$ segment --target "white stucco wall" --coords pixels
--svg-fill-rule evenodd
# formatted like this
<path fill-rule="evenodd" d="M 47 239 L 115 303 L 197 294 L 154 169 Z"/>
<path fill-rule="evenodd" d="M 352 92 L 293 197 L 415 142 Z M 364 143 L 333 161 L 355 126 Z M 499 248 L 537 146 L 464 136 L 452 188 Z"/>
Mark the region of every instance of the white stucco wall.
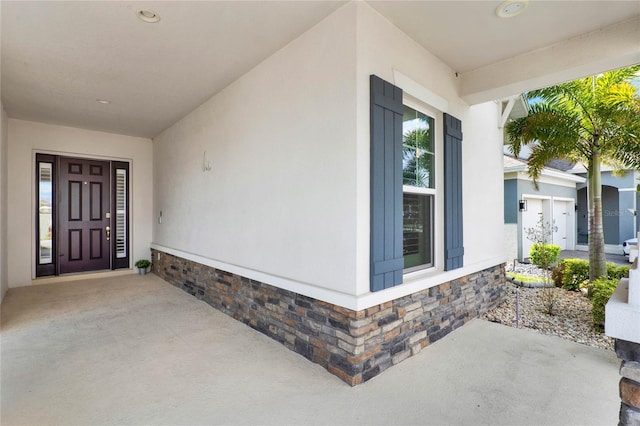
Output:
<path fill-rule="evenodd" d="M 173 126 L 154 139 L 155 199 L 154 242 L 158 248 L 179 250 L 179 254 L 192 253 L 227 270 L 322 298 L 325 291 L 353 294 L 355 289 L 356 230 L 355 111 L 355 29 L 353 25 L 353 6 L 339 10 L 253 69 Z M 202 171 L 204 152 L 212 170 Z M 157 222 L 162 210 L 162 224 Z"/>
<path fill-rule="evenodd" d="M 503 131 L 497 127 L 497 118 L 500 114 L 499 103 L 488 102 L 473 106 L 469 109 L 465 134 L 463 158 L 465 225 L 465 261 L 467 265 L 479 264 L 488 261 L 502 261 L 505 256 L 503 242 L 504 221 L 503 172 Z"/>
<path fill-rule="evenodd" d="M 9 275 L 9 288 L 30 285 L 37 282 L 34 278 L 34 236 L 35 171 L 35 153 L 40 152 L 61 155 L 114 160 L 131 161 L 131 209 L 132 221 L 131 252 L 133 261 L 139 258 L 149 258 L 149 249 L 151 240 L 152 196 L 152 143 L 149 139 L 133 137 L 13 119 L 8 119 L 8 220 L 10 225 L 7 233 L 8 243 L 11 249 L 8 253 Z"/>
<path fill-rule="evenodd" d="M 508 261 L 518 259 L 518 224 L 514 223 L 504 224 L 504 245 L 505 255 Z"/>
<path fill-rule="evenodd" d="M 499 109 L 497 103 L 489 102 L 470 107 L 459 97 L 459 82 L 455 72 L 423 48 L 365 3 L 358 3 L 357 21 L 358 53 L 358 226 L 359 233 L 358 282 L 358 306 L 365 307 L 399 297 L 502 263 L 505 258 L 503 242 L 503 213 L 502 133 L 497 125 Z M 376 293 L 369 293 L 369 108 L 369 74 L 374 74 L 401 87 L 404 91 L 405 99 L 421 106 L 436 118 L 437 136 L 437 152 L 443 153 L 441 130 L 443 111 L 462 120 L 464 137 L 463 144 L 464 267 L 453 271 L 443 272 L 443 227 L 442 156 L 437 156 L 437 186 L 441 187 L 436 202 L 436 268 L 405 275 L 404 284 Z"/>
<path fill-rule="evenodd" d="M 2 103 L 0 101 L 0 303 L 8 289 L 7 236 L 7 209 L 8 203 L 7 188 L 8 190 L 7 181 L 8 163 L 7 159 L 8 149 L 8 119 Z"/>
<path fill-rule="evenodd" d="M 503 232 L 502 134 L 498 128 L 498 106 L 494 101 L 469 108 L 458 96 L 459 82 L 454 72 L 363 2 L 347 4 L 154 139 L 154 248 L 353 309 L 361 309 L 484 269 L 504 261 Z M 376 293 L 369 292 L 369 143 L 369 77 L 371 73 L 399 85 L 438 117 L 438 152 L 442 152 L 442 111 L 463 120 L 463 164 L 465 268 L 443 273 L 442 213 L 437 215 L 437 269 L 406 275 L 404 285 Z M 202 171 L 204 154 L 212 170 Z M 440 181 L 442 187 L 442 156 L 438 156 Z M 437 203 L 442 211 L 441 191 Z M 157 222 L 162 210 L 162 224 Z"/>

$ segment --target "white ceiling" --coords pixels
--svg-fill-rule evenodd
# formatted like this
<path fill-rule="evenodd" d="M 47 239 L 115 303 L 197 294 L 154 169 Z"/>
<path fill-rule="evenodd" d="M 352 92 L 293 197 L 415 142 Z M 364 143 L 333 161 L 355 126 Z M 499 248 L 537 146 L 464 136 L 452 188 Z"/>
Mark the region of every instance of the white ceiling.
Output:
<path fill-rule="evenodd" d="M 640 1 L 589 0 L 583 1 L 531 0 L 528 8 L 521 14 L 513 18 L 499 19 L 494 11 L 503 1 L 372 1 L 368 2 L 378 11 L 407 34 L 446 63 L 456 72 L 463 73 L 563 41 L 630 18 L 640 14 Z"/>
<path fill-rule="evenodd" d="M 345 3 L 341 1 L 220 1 L 189 2 L 179 1 L 150 2 L 110 1 L 73 2 L 55 1 L 32 2 L 2 0 L 1 5 L 1 94 L 4 107 L 10 117 L 147 137 L 156 135 Z M 498 19 L 494 12 L 500 1 L 367 1 L 377 10 L 407 34 L 458 72 L 473 74 L 499 64 L 602 28 L 640 17 L 640 1 L 552 1 L 532 0 L 524 14 L 510 19 Z M 134 14 L 141 8 L 155 10 L 162 18 L 158 24 L 144 24 Z M 108 99 L 112 104 L 100 105 L 95 99 Z M 631 43 L 640 50 L 640 39 Z"/>
<path fill-rule="evenodd" d="M 269 1 L 213 2 L 47 1 L 38 2 L 1 1 L 2 33 L 2 100 L 8 115 L 12 117 L 100 130 L 137 136 L 153 137 L 338 8 L 343 2 L 320 1 L 290 2 Z M 138 9 L 151 9 L 160 15 L 161 21 L 154 24 L 144 23 L 135 16 Z M 111 100 L 109 105 L 98 104 L 95 99 Z"/>

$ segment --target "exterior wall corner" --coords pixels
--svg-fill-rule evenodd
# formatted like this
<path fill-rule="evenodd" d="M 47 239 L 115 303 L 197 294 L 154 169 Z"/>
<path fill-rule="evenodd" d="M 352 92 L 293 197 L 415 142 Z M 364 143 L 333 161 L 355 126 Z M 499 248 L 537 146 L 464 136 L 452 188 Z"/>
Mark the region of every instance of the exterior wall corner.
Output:
<path fill-rule="evenodd" d="M 302 295 L 153 249 L 153 272 L 171 284 L 206 302 L 214 308 L 253 328 L 324 368 L 351 386 L 366 382 L 390 367 L 418 353 L 426 346 L 440 339 L 470 320 L 479 316 L 501 303 L 506 295 L 503 264 L 474 273 L 413 294 L 356 311 Z"/>

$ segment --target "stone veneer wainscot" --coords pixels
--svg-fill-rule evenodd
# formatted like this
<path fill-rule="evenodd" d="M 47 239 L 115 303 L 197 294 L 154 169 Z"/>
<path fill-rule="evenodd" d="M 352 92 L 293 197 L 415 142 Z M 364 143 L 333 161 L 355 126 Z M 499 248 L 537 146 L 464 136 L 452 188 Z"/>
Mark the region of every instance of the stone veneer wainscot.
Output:
<path fill-rule="evenodd" d="M 315 363 L 320 365 L 352 386 L 365 382 L 390 367 L 418 353 L 423 348 L 502 302 L 505 296 L 504 264 L 500 265 L 391 301 L 362 310 L 356 311 L 311 298 L 162 252 L 160 259 L 153 264 L 153 272 L 173 285 L 205 301 L 213 307 L 263 333 Z M 159 251 L 152 249 L 152 259 L 157 259 Z"/>
<path fill-rule="evenodd" d="M 615 339 L 615 350 L 617 355 L 622 361 L 620 369 L 620 373 L 622 377 L 619 384 L 619 390 L 621 401 L 621 406 L 619 416 L 619 426 L 640 426 L 640 344 L 619 339 Z"/>
<path fill-rule="evenodd" d="M 615 350 L 617 355 L 622 361 L 620 369 L 621 378 L 619 385 L 619 393 L 621 400 L 618 426 L 640 426 L 640 268 L 636 259 L 629 271 L 629 278 L 621 279 L 605 307 L 605 331 L 608 336 L 615 338 Z"/>

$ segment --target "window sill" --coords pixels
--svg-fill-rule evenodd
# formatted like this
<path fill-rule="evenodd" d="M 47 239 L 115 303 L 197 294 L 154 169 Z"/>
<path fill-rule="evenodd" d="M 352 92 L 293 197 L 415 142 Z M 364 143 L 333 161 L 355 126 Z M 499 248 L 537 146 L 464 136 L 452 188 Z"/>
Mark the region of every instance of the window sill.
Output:
<path fill-rule="evenodd" d="M 434 266 L 430 266 L 428 267 L 422 268 L 415 270 L 407 270 L 403 271 L 403 284 L 409 283 L 440 274 L 442 271 Z"/>

